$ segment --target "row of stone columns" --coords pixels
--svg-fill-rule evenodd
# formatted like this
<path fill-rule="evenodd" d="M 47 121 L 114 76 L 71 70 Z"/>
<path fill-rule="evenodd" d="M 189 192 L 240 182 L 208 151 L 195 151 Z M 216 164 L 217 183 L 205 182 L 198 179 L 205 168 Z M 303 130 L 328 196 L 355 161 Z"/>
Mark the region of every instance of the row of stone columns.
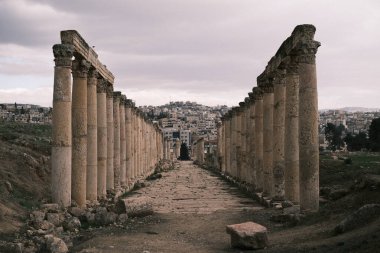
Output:
<path fill-rule="evenodd" d="M 64 207 L 70 205 L 72 199 L 80 206 L 84 206 L 87 201 L 95 201 L 106 196 L 107 191 L 124 191 L 130 189 L 136 181 L 147 176 L 152 173 L 158 161 L 163 158 L 163 138 L 162 133 L 158 126 L 147 119 L 141 111 L 136 108 L 133 102 L 120 92 L 113 90 L 113 84 L 106 80 L 98 71 L 96 64 L 94 65 L 78 52 L 74 44 L 57 44 L 53 46 L 55 60 L 53 107 L 52 181 L 52 201 Z M 71 61 L 74 55 L 76 60 Z"/>
<path fill-rule="evenodd" d="M 257 79 L 258 87 L 254 87 L 243 102 L 239 103 L 239 107 L 234 107 L 222 118 L 222 122 L 218 130 L 218 141 L 219 165 L 222 172 L 241 182 L 248 184 L 254 189 L 275 200 L 288 200 L 300 204 L 301 210 L 316 211 L 319 207 L 319 163 L 318 134 L 318 114 L 317 91 L 315 56 L 320 43 L 314 40 L 315 27 L 311 25 L 301 25 L 296 27 L 292 34 L 281 46 L 264 71 Z"/>

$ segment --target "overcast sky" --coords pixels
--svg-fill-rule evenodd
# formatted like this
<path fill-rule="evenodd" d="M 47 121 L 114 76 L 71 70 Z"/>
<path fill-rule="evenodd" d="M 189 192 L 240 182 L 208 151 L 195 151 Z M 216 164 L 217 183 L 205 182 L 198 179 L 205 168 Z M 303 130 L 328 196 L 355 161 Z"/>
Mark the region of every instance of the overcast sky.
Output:
<path fill-rule="evenodd" d="M 298 24 L 314 24 L 317 29 L 315 39 L 322 42 L 317 54 L 317 66 L 319 101 L 320 109 L 349 106 L 380 107 L 380 0 L 342 1 L 321 0 L 317 1 L 298 0 L 133 0 L 0 0 L 0 102 L 30 103 L 51 106 L 53 83 L 53 61 L 52 46 L 60 41 L 60 30 L 76 29 L 90 45 L 94 46 L 100 60 L 115 75 L 115 90 L 120 90 L 141 105 L 158 105 L 172 101 L 189 100 L 208 105 L 226 104 L 232 106 L 243 100 L 256 84 L 256 79 L 281 44 Z"/>

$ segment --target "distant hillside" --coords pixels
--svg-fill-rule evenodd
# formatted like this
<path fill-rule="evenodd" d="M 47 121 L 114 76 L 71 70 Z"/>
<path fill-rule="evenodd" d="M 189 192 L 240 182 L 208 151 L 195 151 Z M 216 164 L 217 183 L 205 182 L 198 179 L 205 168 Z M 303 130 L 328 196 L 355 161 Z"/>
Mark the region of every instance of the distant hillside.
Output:
<path fill-rule="evenodd" d="M 357 107 L 345 107 L 341 108 L 329 109 L 325 109 L 319 110 L 323 112 L 324 111 L 335 110 L 339 110 L 349 112 L 379 112 L 380 110 L 380 108 L 373 108 Z"/>

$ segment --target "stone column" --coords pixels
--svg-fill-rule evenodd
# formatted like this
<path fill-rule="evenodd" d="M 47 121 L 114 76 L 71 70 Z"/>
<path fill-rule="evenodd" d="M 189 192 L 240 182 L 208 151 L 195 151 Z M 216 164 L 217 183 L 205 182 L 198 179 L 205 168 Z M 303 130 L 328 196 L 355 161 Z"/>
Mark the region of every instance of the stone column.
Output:
<path fill-rule="evenodd" d="M 126 102 L 126 150 L 126 174 L 128 186 L 132 185 L 131 184 L 132 176 L 132 140 L 132 118 L 131 111 L 132 101 L 129 99 L 127 99 Z"/>
<path fill-rule="evenodd" d="M 131 187 L 132 187 L 135 181 L 136 176 L 135 172 L 136 166 L 135 162 L 136 156 L 135 154 L 136 150 L 136 128 L 135 111 L 134 104 L 132 101 L 131 112 L 131 136 L 132 140 L 131 149 Z"/>
<path fill-rule="evenodd" d="M 73 142 L 72 165 L 72 199 L 81 207 L 85 206 L 86 202 L 86 179 L 87 157 L 87 77 L 90 66 L 89 62 L 79 57 L 73 61 L 73 85 L 72 120 Z"/>
<path fill-rule="evenodd" d="M 97 158 L 98 158 L 97 153 L 97 73 L 95 69 L 91 69 L 89 73 L 87 87 L 87 150 L 87 173 L 86 196 L 87 200 L 93 201 L 97 200 Z"/>
<path fill-rule="evenodd" d="M 176 156 L 175 154 L 176 158 L 177 159 L 178 159 L 180 155 L 180 149 L 181 143 L 179 139 L 177 137 L 176 141 L 176 145 L 175 143 L 176 147 L 176 153 L 175 151 Z"/>
<path fill-rule="evenodd" d="M 167 139 L 165 136 L 163 144 L 164 155 L 164 159 L 167 159 Z"/>
<path fill-rule="evenodd" d="M 221 119 L 222 120 L 221 125 L 221 133 L 222 137 L 221 140 L 221 145 L 222 147 L 220 151 L 221 151 L 220 164 L 220 169 L 222 174 L 225 174 L 226 168 L 226 152 L 227 154 L 226 145 L 226 123 L 227 119 L 225 114 Z"/>
<path fill-rule="evenodd" d="M 114 156 L 114 126 L 113 105 L 113 88 L 112 84 L 109 83 L 107 87 L 107 141 L 107 171 L 106 186 L 107 190 L 111 190 L 114 189 Z"/>
<path fill-rule="evenodd" d="M 217 124 L 217 169 L 220 171 L 222 171 L 222 166 L 223 148 L 222 144 L 223 142 L 223 128 L 221 123 L 219 121 Z"/>
<path fill-rule="evenodd" d="M 249 143 L 248 145 L 249 137 L 249 126 L 250 116 L 249 107 L 250 101 L 248 97 L 247 96 L 244 100 L 244 107 L 242 126 L 242 146 L 243 166 L 242 165 L 243 173 L 243 179 L 247 184 L 251 185 L 251 172 L 252 172 L 248 165 L 249 151 Z"/>
<path fill-rule="evenodd" d="M 97 194 L 99 198 L 106 198 L 106 188 L 107 166 L 107 101 L 106 94 L 107 82 L 102 79 L 98 79 L 97 88 L 97 158 Z"/>
<path fill-rule="evenodd" d="M 237 107 L 233 107 L 232 109 L 231 122 L 231 176 L 236 178 L 237 176 L 237 131 Z"/>
<path fill-rule="evenodd" d="M 248 141 L 247 145 L 249 146 L 248 150 L 249 154 L 248 155 L 249 159 L 248 166 L 250 170 L 251 182 L 253 189 L 257 189 L 257 168 L 255 167 L 256 149 L 256 139 L 255 118 L 255 97 L 254 95 L 251 91 L 249 94 L 250 101 L 249 106 L 249 125 L 247 125 L 247 129 Z"/>
<path fill-rule="evenodd" d="M 299 147 L 300 151 L 299 155 L 300 177 L 300 206 L 302 210 L 309 211 L 318 211 L 319 207 L 319 152 L 318 129 L 318 107 L 317 84 L 315 56 L 320 43 L 313 40 L 315 31 L 315 27 L 311 25 L 304 25 L 299 27 L 307 40 L 302 43 L 297 50 L 298 55 L 297 60 L 299 64 Z"/>
<path fill-rule="evenodd" d="M 255 99 L 255 148 L 256 146 L 255 155 L 255 160 L 254 167 L 256 168 L 257 176 L 257 190 L 262 192 L 263 188 L 264 181 L 263 162 L 263 91 L 259 88 L 254 86 L 253 91 L 253 95 Z"/>
<path fill-rule="evenodd" d="M 202 138 L 198 140 L 198 145 L 197 143 L 198 148 L 199 160 L 200 165 L 202 165 L 204 162 L 204 138 Z"/>
<path fill-rule="evenodd" d="M 52 164 L 52 173 L 51 180 L 52 192 L 52 199 L 54 203 L 58 203 L 62 207 L 70 206 L 71 202 L 71 183 L 72 147 L 72 128 L 71 124 L 72 120 L 71 109 L 72 104 L 71 95 L 71 73 L 72 59 L 74 51 L 74 47 L 72 45 L 64 44 L 57 44 L 53 46 L 53 53 L 55 58 L 54 81 L 53 103 L 52 120 L 52 152 L 51 156 Z"/>
<path fill-rule="evenodd" d="M 285 163 L 285 198 L 297 204 L 299 203 L 299 132 L 299 87 L 298 64 L 294 60 L 293 56 L 291 61 L 287 67 L 286 72 L 286 87 L 285 110 L 285 139 L 284 141 L 286 146 L 284 155 Z"/>
<path fill-rule="evenodd" d="M 229 111 L 226 115 L 225 126 L 225 173 L 229 175 L 231 175 L 231 134 L 231 115 Z"/>
<path fill-rule="evenodd" d="M 285 194 L 285 180 L 284 176 L 285 166 L 284 153 L 285 145 L 284 141 L 285 135 L 285 70 L 279 68 L 276 72 L 274 82 L 274 101 L 273 124 L 273 172 L 274 194 L 273 198 L 276 200 L 284 200 Z"/>
<path fill-rule="evenodd" d="M 120 115 L 120 182 L 122 187 L 125 188 L 126 186 L 126 126 L 126 120 L 125 115 L 126 115 L 125 111 L 126 101 L 126 96 L 122 94 L 120 101 L 119 109 Z"/>
<path fill-rule="evenodd" d="M 120 113 L 119 109 L 121 94 L 122 93 L 117 91 L 113 93 L 113 105 L 114 127 L 114 188 L 117 190 L 121 189 L 120 188 Z"/>
<path fill-rule="evenodd" d="M 273 181 L 273 110 L 274 106 L 273 101 L 273 85 L 272 81 L 263 76 L 264 80 L 260 80 L 259 87 L 264 91 L 263 100 L 263 152 L 264 150 L 263 157 L 264 183 L 263 186 L 263 193 L 265 196 L 272 197 L 274 192 Z"/>
<path fill-rule="evenodd" d="M 243 126 L 244 102 L 239 102 L 240 107 L 237 107 L 237 126 L 236 153 L 237 175 L 237 177 L 240 182 L 243 182 L 243 175 L 244 175 L 242 167 L 243 167 L 243 154 L 242 150 L 243 140 Z"/>

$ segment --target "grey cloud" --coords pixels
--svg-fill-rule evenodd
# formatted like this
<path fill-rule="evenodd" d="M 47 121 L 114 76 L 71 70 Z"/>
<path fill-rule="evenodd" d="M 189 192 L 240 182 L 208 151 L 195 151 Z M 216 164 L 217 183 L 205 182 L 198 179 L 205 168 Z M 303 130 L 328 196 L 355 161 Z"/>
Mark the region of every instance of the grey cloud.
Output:
<path fill-rule="evenodd" d="M 298 0 L 280 1 L 216 0 L 193 0 L 189 1 L 167 0 L 134 1 L 122 0 L 89 0 L 73 1 L 51 0 L 2 0 L 0 4 L 0 44 L 8 43 L 36 48 L 36 53 L 49 55 L 52 59 L 51 46 L 55 43 L 59 43 L 59 30 L 76 29 L 98 53 L 100 59 L 114 74 L 119 88 L 145 90 L 159 88 L 169 93 L 184 90 L 191 94 L 219 96 L 235 102 L 241 100 L 254 84 L 257 75 L 261 73 L 284 39 L 289 36 L 295 26 L 304 23 L 313 23 L 317 28 L 316 39 L 323 43 L 317 55 L 320 101 L 332 101 L 327 98 L 332 97 L 331 90 L 323 87 L 334 87 L 334 91 L 339 91 L 347 95 L 333 97 L 341 103 L 349 105 L 353 90 L 364 87 L 374 90 L 374 95 L 380 91 L 376 84 L 380 76 L 378 60 L 380 52 L 378 48 L 380 41 L 379 18 L 380 4 L 377 0 L 357 1 L 306 1 Z M 33 68 L 34 72 L 52 74 L 52 62 L 44 62 Z M 0 54 L 0 72 L 14 73 L 12 64 L 3 67 Z M 368 97 L 362 103 L 376 103 L 375 97 Z M 236 95 L 241 94 L 242 98 L 228 98 L 225 92 Z M 34 64 L 30 59 L 25 66 Z"/>

